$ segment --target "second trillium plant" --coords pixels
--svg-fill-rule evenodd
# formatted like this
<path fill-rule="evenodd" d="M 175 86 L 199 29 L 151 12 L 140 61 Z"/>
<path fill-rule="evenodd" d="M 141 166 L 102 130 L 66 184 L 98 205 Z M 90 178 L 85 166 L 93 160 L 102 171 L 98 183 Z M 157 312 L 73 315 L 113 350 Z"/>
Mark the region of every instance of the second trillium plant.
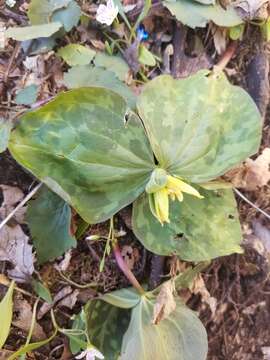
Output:
<path fill-rule="evenodd" d="M 255 104 L 244 90 L 230 84 L 224 74 L 210 74 L 206 71 L 201 71 L 187 79 L 175 80 L 167 75 L 162 75 L 147 83 L 137 101 L 137 112 L 130 111 L 123 97 L 105 88 L 82 88 L 60 94 L 57 98 L 37 111 L 30 112 L 23 116 L 20 123 L 13 133 L 8 147 L 14 158 L 72 206 L 88 223 L 97 223 L 107 220 L 127 205 L 133 203 L 133 231 L 146 248 L 157 254 L 166 255 L 175 254 L 186 260 L 195 261 L 206 260 L 235 252 L 241 252 L 241 230 L 232 189 L 211 189 L 211 182 L 256 152 L 261 139 L 261 119 Z"/>

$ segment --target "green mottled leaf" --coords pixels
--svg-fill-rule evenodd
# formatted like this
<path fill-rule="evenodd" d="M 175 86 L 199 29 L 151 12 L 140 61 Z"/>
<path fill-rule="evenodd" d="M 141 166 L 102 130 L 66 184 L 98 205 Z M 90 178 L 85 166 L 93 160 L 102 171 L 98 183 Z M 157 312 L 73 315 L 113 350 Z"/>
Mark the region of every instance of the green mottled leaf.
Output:
<path fill-rule="evenodd" d="M 11 325 L 13 310 L 13 300 L 12 300 L 15 283 L 13 280 L 10 285 L 8 290 L 3 298 L 0 303 L 0 321 L 1 325 L 0 330 L 0 349 L 2 349 L 3 345 L 4 345 L 9 334 L 10 329 Z"/>
<path fill-rule="evenodd" d="M 12 127 L 12 123 L 10 121 L 4 120 L 4 119 L 0 117 L 0 153 L 5 151 L 8 145 L 9 138 Z"/>
<path fill-rule="evenodd" d="M 33 279 L 31 283 L 33 287 L 34 290 L 38 296 L 44 300 L 49 304 L 52 304 L 53 300 L 49 289 L 41 282 L 34 279 Z"/>
<path fill-rule="evenodd" d="M 53 12 L 59 9 L 67 7 L 71 0 L 31 0 L 28 10 L 28 17 L 32 25 L 36 25 L 43 24 L 51 22 L 51 16 Z"/>
<path fill-rule="evenodd" d="M 38 94 L 38 86 L 34 84 L 32 84 L 19 91 L 16 96 L 15 100 L 16 104 L 30 105 L 34 103 L 36 101 Z"/>
<path fill-rule="evenodd" d="M 42 263 L 60 256 L 66 251 L 76 245 L 76 239 L 70 234 L 71 210 L 68 204 L 60 197 L 48 189 L 44 188 L 41 191 L 37 199 L 30 202 L 27 211 L 27 220 L 33 240 L 34 245 L 37 252 L 37 258 L 40 264 Z"/>
<path fill-rule="evenodd" d="M 124 99 L 117 94 L 107 89 L 101 88 L 82 88 L 60 94 L 57 98 L 38 110 L 25 114 L 10 138 L 9 148 L 14 158 L 24 166 L 49 187 L 74 207 L 84 220 L 90 223 L 105 221 L 122 208 L 131 203 L 143 192 L 154 166 L 150 147 L 145 135 L 141 122 L 136 115 L 130 116 L 128 122 L 125 121 L 128 109 Z M 56 254 L 55 245 L 55 241 L 46 243 L 49 248 L 45 250 L 44 243 L 39 256 L 42 261 Z"/>
<path fill-rule="evenodd" d="M 141 297 L 139 293 L 133 288 L 128 288 L 124 289 L 118 290 L 103 295 L 101 299 L 114 306 L 127 309 L 131 308 L 137 305 L 140 300 Z"/>
<path fill-rule="evenodd" d="M 115 73 L 119 80 L 124 81 L 125 81 L 126 78 L 129 71 L 129 67 L 128 65 L 122 57 L 117 55 L 109 55 L 105 53 L 99 51 L 95 57 L 94 62 L 96 66 L 102 67 L 106 69 Z"/>
<path fill-rule="evenodd" d="M 66 73 L 64 75 L 64 79 L 65 85 L 69 88 L 91 87 L 96 86 L 101 87 L 105 87 L 117 93 L 125 99 L 131 108 L 135 108 L 136 98 L 135 94 L 130 90 L 130 88 L 120 81 L 115 75 L 112 71 L 104 70 L 100 68 L 96 68 L 89 66 L 78 66 L 72 68 Z"/>
<path fill-rule="evenodd" d="M 140 44 L 139 49 L 139 53 L 138 60 L 141 64 L 149 66 L 155 66 L 156 64 L 156 60 L 154 56 L 144 45 Z"/>
<path fill-rule="evenodd" d="M 142 297 L 140 303 L 132 310 L 131 321 L 123 339 L 121 355 L 121 360 L 134 360 L 165 359 L 176 360 L 180 359 L 191 360 L 205 360 L 207 355 L 207 337 L 206 332 L 202 324 L 195 314 L 178 300 L 176 300 L 177 307 L 168 317 L 157 324 L 152 324 L 154 301 L 150 300 L 146 297 Z"/>
<path fill-rule="evenodd" d="M 87 342 L 86 335 L 82 334 L 78 336 L 71 336 L 67 334 L 66 335 L 69 336 L 69 343 L 72 354 L 76 354 L 77 353 L 83 348 L 83 349 L 87 347 Z M 72 326 L 72 330 L 80 330 L 85 331 L 86 327 L 86 315 L 84 309 L 79 313 L 80 314 L 75 315 Z M 85 344 L 86 346 L 83 345 Z"/>
<path fill-rule="evenodd" d="M 53 13 L 52 18 L 53 21 L 60 21 L 67 32 L 71 30 L 73 27 L 77 25 L 80 19 L 81 14 L 81 10 L 79 6 L 76 2 L 77 1 L 71 0 L 73 1 L 70 1 L 67 7 L 62 9 L 57 10 Z"/>
<path fill-rule="evenodd" d="M 78 44 L 69 44 L 59 49 L 57 53 L 68 65 L 72 66 L 81 65 L 85 65 L 89 64 L 95 55 L 96 53 L 95 51 L 85 46 Z"/>
<path fill-rule="evenodd" d="M 242 238 L 240 225 L 237 211 L 236 204 L 232 190 L 207 191 L 200 188 L 200 193 L 206 198 L 200 199 L 184 194 L 184 200 L 181 204 L 177 201 L 171 202 L 170 209 L 170 224 L 165 224 L 161 226 L 157 219 L 151 215 L 147 197 L 144 195 L 135 202 L 133 210 L 133 230 L 135 234 L 147 249 L 157 254 L 164 255 L 178 255 L 181 259 L 189 261 L 203 261 L 233 253 L 241 253 L 240 243 Z"/>
<path fill-rule="evenodd" d="M 118 308 L 101 300 L 92 300 L 87 304 L 86 308 L 88 333 L 92 344 L 96 346 L 104 355 L 106 360 L 117 360 L 121 350 L 122 338 L 126 330 L 127 330 L 130 318 L 130 310 Z"/>
<path fill-rule="evenodd" d="M 37 25 L 22 27 L 11 27 L 6 30 L 5 35 L 7 37 L 13 38 L 14 40 L 21 41 L 30 40 L 42 37 L 48 37 L 57 32 L 62 26 L 63 25 L 59 22 L 52 22 L 48 24 Z"/>
<path fill-rule="evenodd" d="M 205 27 L 209 21 L 213 21 L 216 25 L 220 26 L 227 27 L 238 25 L 243 22 L 233 7 L 229 7 L 225 10 L 219 4 L 213 5 L 206 5 L 196 1 L 192 0 L 168 0 L 162 2 L 176 18 L 185 25 L 187 25 L 192 28 L 201 27 Z"/>
<path fill-rule="evenodd" d="M 224 74 L 206 76 L 206 71 L 201 71 L 186 79 L 175 80 L 170 76 L 166 75 L 160 76 L 145 85 L 144 89 L 137 102 L 139 114 L 143 121 L 153 150 L 160 166 L 172 174 L 195 183 L 205 182 L 213 179 L 223 174 L 229 169 L 238 164 L 257 151 L 260 143 L 262 123 L 260 114 L 255 104 L 249 95 L 239 87 L 230 85 Z"/>

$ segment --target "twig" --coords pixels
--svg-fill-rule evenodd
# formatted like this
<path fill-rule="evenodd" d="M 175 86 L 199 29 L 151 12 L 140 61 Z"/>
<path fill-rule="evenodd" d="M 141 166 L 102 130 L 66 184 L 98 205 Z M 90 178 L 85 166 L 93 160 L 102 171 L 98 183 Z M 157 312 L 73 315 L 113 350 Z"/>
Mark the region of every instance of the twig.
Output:
<path fill-rule="evenodd" d="M 19 44 L 21 43 L 17 43 L 13 52 L 8 63 L 7 68 L 4 74 L 3 78 L 3 82 L 6 83 L 8 79 L 9 75 L 10 72 L 14 61 L 16 58 L 20 50 L 21 45 Z"/>
<path fill-rule="evenodd" d="M 238 196 L 240 197 L 246 202 L 254 208 L 259 212 L 263 214 L 266 218 L 270 219 L 270 215 L 263 210 L 261 209 L 253 203 L 244 195 L 238 190 L 238 189 L 234 188 L 233 189 Z"/>
<path fill-rule="evenodd" d="M 40 183 L 24 198 L 10 214 L 0 223 L 0 229 L 2 229 L 5 224 L 12 218 L 17 211 L 25 205 L 27 201 L 31 199 L 34 195 L 40 188 L 42 185 L 42 183 Z"/>

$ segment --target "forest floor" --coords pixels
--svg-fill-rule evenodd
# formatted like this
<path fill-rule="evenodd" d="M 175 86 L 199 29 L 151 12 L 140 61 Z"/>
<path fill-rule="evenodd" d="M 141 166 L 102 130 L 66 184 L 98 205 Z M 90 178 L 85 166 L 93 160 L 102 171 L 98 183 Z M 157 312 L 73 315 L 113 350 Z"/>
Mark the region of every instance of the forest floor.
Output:
<path fill-rule="evenodd" d="M 181 293 L 182 298 L 199 316 L 207 330 L 209 341 L 209 349 L 208 360 L 270 360 L 270 281 L 269 276 L 270 242 L 270 220 L 241 198 L 237 197 L 242 228 L 244 253 L 216 259 L 206 268 L 190 290 L 186 290 Z M 108 233 L 108 223 L 91 227 L 79 240 L 77 248 L 73 249 L 57 260 L 35 267 L 38 276 L 49 289 L 54 298 L 58 299 L 53 306 L 60 326 L 70 327 L 72 317 L 88 300 L 101 293 L 128 286 L 128 282 L 119 270 L 112 254 L 107 256 L 103 271 L 99 272 L 99 264 L 103 255 L 104 243 L 100 242 L 93 244 L 85 240 L 87 235 Z M 6 119 L 18 118 L 28 107 L 16 104 L 14 100 L 17 91 L 33 80 L 39 86 L 38 104 L 64 90 L 63 75 L 69 67 L 52 51 L 34 56 L 39 57 L 32 67 L 26 65 L 25 60 L 31 58 L 15 41 L 9 40 L 0 56 L 0 115 Z M 163 59 L 163 66 L 149 70 L 147 77 L 151 78 L 159 74 L 164 68 L 170 44 L 174 47 L 174 54 L 171 59 L 170 72 L 177 77 L 182 77 L 200 68 L 211 67 L 221 58 L 206 28 L 198 31 L 184 29 L 180 26 L 176 26 L 173 18 L 167 14 L 167 10 L 155 7 L 143 24 L 150 35 L 149 48 Z M 264 132 L 261 150 L 270 147 L 270 112 L 267 108 L 269 90 L 267 65 L 269 56 L 269 48 L 260 38 L 257 29 L 251 25 L 246 31 L 225 71 L 232 82 L 241 86 L 254 95 L 252 83 L 261 94 L 256 101 L 264 116 Z M 130 208 L 126 208 L 117 216 L 118 226 L 125 230 L 126 234 L 121 240 L 122 254 L 138 279 L 150 281 L 150 286 L 170 271 L 172 265 L 185 269 L 186 263 L 173 258 L 158 259 L 142 247 L 130 230 Z M 0 359 L 4 359 L 26 341 L 32 314 L 32 307 L 37 297 L 29 284 L 19 284 L 27 293 L 15 292 L 15 317 L 5 349 L 0 352 Z M 22 191 L 25 196 L 35 186 L 36 180 L 13 160 L 9 153 L 6 151 L 0 155 L 0 184 Z M 56 47 L 76 41 L 104 51 L 104 35 L 92 24 L 86 27 L 82 25 L 64 36 Z M 29 355 L 28 359 L 72 359 L 67 339 L 59 334 L 52 342 Z M 24 1 L 17 1 L 17 5 L 11 10 L 3 4 L 0 8 L 0 22 L 19 25 L 25 24 L 26 5 Z M 266 185 L 254 190 L 243 190 L 244 195 L 255 205 L 270 214 L 270 187 Z M 47 338 L 52 330 L 49 308 L 39 307 L 35 332 L 36 339 Z M 200 39 L 202 46 L 200 55 L 192 53 L 189 45 L 195 38 Z M 10 266 L 7 262 L 0 262 L 0 274 L 6 274 Z M 93 17 L 93 8 L 87 8 L 87 3 L 83 1 L 84 11 Z M 176 39 L 185 33 L 185 41 L 183 47 Z M 87 288 L 79 288 L 76 284 L 95 284 Z M 0 294 L 4 294 L 6 287 L 0 284 Z M 140 86 L 133 87 L 133 91 L 140 92 Z M 23 229 L 29 235 L 27 227 L 24 223 Z M 0 206 L 4 198 L 0 193 Z"/>

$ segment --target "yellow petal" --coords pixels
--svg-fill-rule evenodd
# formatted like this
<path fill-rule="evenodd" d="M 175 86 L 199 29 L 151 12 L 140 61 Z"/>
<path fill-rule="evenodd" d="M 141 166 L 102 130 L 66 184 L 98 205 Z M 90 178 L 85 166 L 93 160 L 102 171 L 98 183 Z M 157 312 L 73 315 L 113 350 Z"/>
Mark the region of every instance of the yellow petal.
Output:
<path fill-rule="evenodd" d="M 168 192 L 166 188 L 163 188 L 154 193 L 154 199 L 156 216 L 160 223 L 162 224 L 165 222 L 169 223 L 169 203 Z"/>
<path fill-rule="evenodd" d="M 190 185 L 186 183 L 178 178 L 172 176 L 168 176 L 168 180 L 167 187 L 173 191 L 176 192 L 184 192 L 197 197 L 201 199 L 202 198 L 203 198 L 197 190 Z"/>

